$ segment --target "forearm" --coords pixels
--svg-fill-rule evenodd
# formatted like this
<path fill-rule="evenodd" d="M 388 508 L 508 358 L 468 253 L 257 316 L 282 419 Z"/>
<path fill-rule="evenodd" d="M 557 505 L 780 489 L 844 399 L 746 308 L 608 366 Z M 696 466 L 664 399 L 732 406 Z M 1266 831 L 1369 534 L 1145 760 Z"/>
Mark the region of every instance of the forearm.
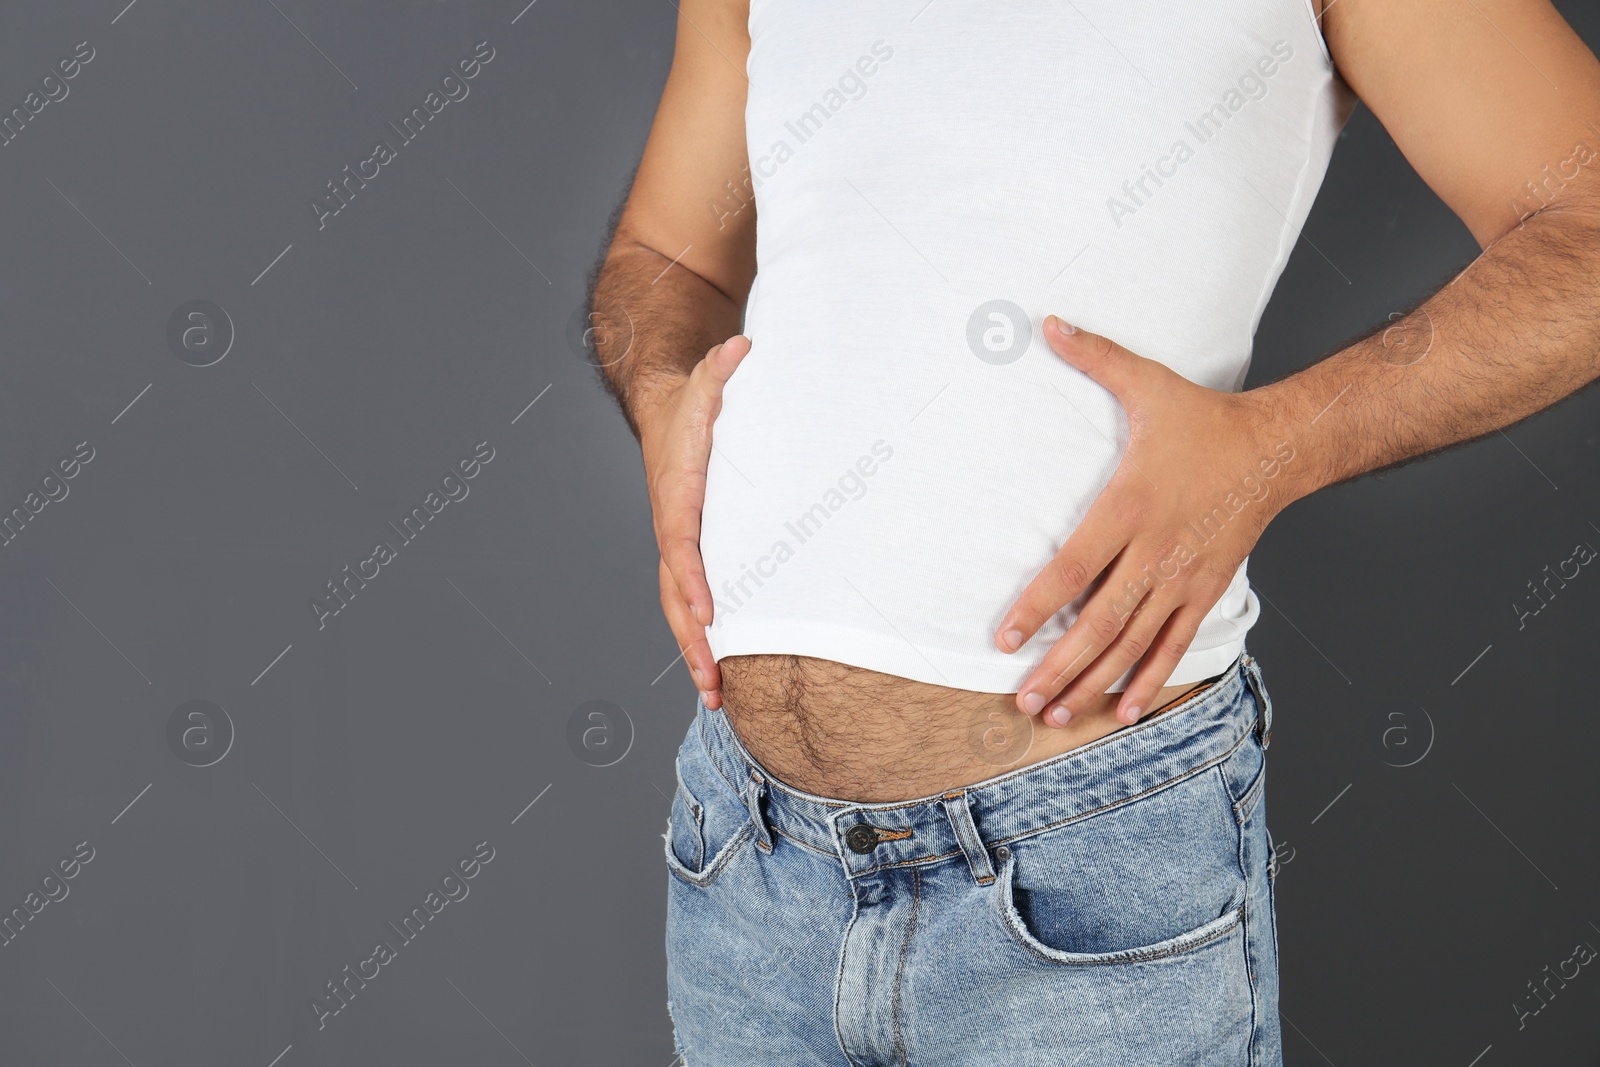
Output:
<path fill-rule="evenodd" d="M 590 320 L 597 358 L 607 385 L 636 438 L 672 390 L 678 387 L 712 346 L 736 334 L 740 330 L 741 308 L 726 294 L 678 262 L 618 232 L 596 280 Z"/>
<path fill-rule="evenodd" d="M 1241 395 L 1250 416 L 1272 441 L 1287 440 L 1297 452 L 1292 478 L 1282 480 L 1283 504 L 1327 486 L 1492 432 L 1543 409 L 1600 377 L 1600 195 L 1556 204 L 1535 214 L 1491 245 L 1467 270 L 1412 312 L 1388 327 L 1287 378 Z"/>

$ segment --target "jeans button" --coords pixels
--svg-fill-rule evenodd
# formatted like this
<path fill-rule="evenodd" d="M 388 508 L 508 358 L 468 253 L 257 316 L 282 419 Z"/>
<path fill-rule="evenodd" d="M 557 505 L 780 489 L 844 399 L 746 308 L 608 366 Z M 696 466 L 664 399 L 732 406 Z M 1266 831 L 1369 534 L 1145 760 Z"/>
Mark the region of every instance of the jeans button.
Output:
<path fill-rule="evenodd" d="M 868 854 L 878 845 L 878 833 L 872 826 L 865 824 L 858 824 L 849 828 L 845 833 L 844 837 L 846 845 L 853 851 L 859 854 Z"/>

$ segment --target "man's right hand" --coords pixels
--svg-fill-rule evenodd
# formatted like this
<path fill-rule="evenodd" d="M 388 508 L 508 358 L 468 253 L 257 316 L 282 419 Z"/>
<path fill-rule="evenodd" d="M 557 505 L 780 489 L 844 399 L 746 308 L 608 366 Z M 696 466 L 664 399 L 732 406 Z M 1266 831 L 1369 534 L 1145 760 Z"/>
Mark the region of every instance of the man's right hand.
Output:
<path fill-rule="evenodd" d="M 750 348 L 750 339 L 738 335 L 710 349 L 685 379 L 652 398 L 650 417 L 639 420 L 641 445 L 660 556 L 661 606 L 705 704 L 712 709 L 721 707 L 720 674 L 704 633 L 713 620 L 713 601 L 699 548 L 707 472 L 712 446 L 712 427 L 721 406 L 723 387 Z"/>

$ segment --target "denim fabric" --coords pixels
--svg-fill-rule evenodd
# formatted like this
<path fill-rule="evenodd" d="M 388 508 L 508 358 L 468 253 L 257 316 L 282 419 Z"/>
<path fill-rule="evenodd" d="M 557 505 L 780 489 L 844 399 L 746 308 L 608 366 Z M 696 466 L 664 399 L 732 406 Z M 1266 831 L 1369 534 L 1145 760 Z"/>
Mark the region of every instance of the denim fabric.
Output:
<path fill-rule="evenodd" d="M 723 713 L 700 706 L 677 757 L 678 784 L 666 832 L 668 997 L 678 1053 L 689 1067 L 751 1067 L 755 1065 L 1061 1067 L 1278 1067 L 1281 1063 L 1272 857 L 1262 793 L 1272 710 L 1258 664 L 1244 651 L 1217 683 L 1173 708 L 1084 747 L 942 795 L 894 803 L 855 803 L 798 792 L 773 777 L 746 752 Z"/>

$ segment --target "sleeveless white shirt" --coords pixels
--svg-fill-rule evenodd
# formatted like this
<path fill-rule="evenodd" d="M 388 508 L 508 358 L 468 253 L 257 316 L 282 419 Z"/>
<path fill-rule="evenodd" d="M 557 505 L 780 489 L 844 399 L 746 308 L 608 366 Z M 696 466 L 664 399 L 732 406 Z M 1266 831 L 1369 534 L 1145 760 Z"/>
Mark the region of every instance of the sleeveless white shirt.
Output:
<path fill-rule="evenodd" d="M 1308 0 L 1051 0 L 751 0 L 746 122 L 751 178 L 713 212 L 756 211 L 758 271 L 743 322 L 753 347 L 728 384 L 714 431 L 700 543 L 716 606 L 708 638 L 716 657 L 773 652 L 818 657 L 957 689 L 1013 693 L 1088 599 L 1080 596 L 1014 655 L 997 651 L 992 637 L 1009 606 L 1072 533 L 1116 468 L 1129 439 L 1125 412 L 1110 393 L 1052 353 L 1040 330 L 1051 312 L 1215 390 L 1237 391 L 1246 376 L 1259 317 L 1297 239 L 1355 97 L 1334 71 Z M 1177 685 L 1219 674 L 1235 660 L 1260 609 L 1242 564 L 1169 681 Z M 1281 451 L 1194 523 L 1194 549 L 1256 500 Z"/>

